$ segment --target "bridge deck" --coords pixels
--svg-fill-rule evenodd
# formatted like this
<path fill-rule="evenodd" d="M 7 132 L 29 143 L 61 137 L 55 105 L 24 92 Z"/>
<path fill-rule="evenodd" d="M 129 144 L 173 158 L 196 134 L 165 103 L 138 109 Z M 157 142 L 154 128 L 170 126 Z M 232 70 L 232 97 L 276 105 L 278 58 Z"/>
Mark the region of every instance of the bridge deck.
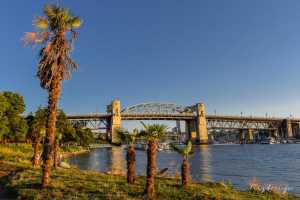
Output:
<path fill-rule="evenodd" d="M 192 120 L 196 118 L 196 116 L 194 113 L 172 114 L 167 114 L 145 113 L 144 114 L 138 113 L 125 113 L 127 114 L 121 113 L 121 116 L 122 120 Z M 245 121 L 266 122 L 271 122 L 269 121 L 277 122 L 282 121 L 285 119 L 283 118 L 274 118 L 262 117 L 242 116 L 210 115 L 206 115 L 206 119 L 209 121 L 210 120 L 231 121 Z M 73 115 L 68 115 L 68 119 L 72 120 L 97 119 L 107 119 L 111 117 L 111 114 L 107 113 L 91 113 L 93 114 Z M 300 122 L 300 119 L 289 119 L 293 122 Z"/>

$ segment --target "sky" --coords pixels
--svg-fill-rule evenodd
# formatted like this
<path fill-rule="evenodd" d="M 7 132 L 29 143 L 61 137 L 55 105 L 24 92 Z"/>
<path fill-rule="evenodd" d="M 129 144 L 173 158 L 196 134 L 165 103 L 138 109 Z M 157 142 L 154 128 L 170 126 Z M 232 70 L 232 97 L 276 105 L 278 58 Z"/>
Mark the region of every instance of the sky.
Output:
<path fill-rule="evenodd" d="M 69 8 L 83 19 L 83 25 L 78 31 L 78 39 L 75 43 L 72 58 L 79 64 L 79 68 L 72 76 L 72 80 L 64 81 L 62 94 L 59 105 L 66 113 L 73 114 L 97 112 L 105 112 L 106 106 L 115 98 L 120 99 L 123 108 L 127 106 L 145 102 L 170 102 L 182 105 L 190 105 L 200 102 L 206 103 L 207 113 L 214 113 L 226 115 L 239 115 L 242 111 L 244 115 L 273 116 L 300 116 L 300 0 L 191 0 L 187 1 L 175 0 L 126 0 L 92 0 L 86 1 L 78 0 L 40 1 L 32 0 L 2 0 L 0 10 L 0 91 L 7 90 L 17 92 L 23 95 L 26 103 L 26 113 L 34 111 L 40 106 L 47 106 L 47 92 L 41 88 L 36 76 L 39 45 L 34 48 L 24 46 L 21 39 L 25 32 L 34 31 L 32 24 L 33 18 L 42 14 L 43 5 L 47 3 L 58 3 Z"/>

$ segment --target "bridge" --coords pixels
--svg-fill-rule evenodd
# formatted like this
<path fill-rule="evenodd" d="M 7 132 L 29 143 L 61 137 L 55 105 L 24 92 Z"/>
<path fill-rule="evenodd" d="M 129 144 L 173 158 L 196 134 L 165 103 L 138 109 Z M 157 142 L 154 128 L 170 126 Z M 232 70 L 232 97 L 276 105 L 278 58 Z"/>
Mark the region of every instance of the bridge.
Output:
<path fill-rule="evenodd" d="M 241 139 L 247 135 L 250 140 L 254 137 L 254 131 L 266 131 L 277 137 L 288 138 L 292 138 L 300 133 L 300 119 L 279 118 L 259 117 L 236 116 L 214 115 L 206 115 L 205 111 L 205 107 L 203 103 L 198 103 L 191 106 L 184 106 L 168 103 L 144 103 L 131 106 L 121 109 L 121 102 L 118 100 L 113 100 L 111 104 L 107 106 L 107 112 L 105 113 L 84 114 L 78 115 L 68 115 L 68 119 L 74 124 L 78 123 L 85 127 L 88 127 L 95 130 L 99 130 L 104 129 L 107 134 L 107 138 L 113 143 L 117 143 L 118 141 L 116 130 L 121 127 L 122 121 L 129 120 L 153 120 L 184 121 L 186 125 L 186 132 L 190 139 L 196 140 L 200 143 L 207 143 L 209 130 L 239 130 Z"/>

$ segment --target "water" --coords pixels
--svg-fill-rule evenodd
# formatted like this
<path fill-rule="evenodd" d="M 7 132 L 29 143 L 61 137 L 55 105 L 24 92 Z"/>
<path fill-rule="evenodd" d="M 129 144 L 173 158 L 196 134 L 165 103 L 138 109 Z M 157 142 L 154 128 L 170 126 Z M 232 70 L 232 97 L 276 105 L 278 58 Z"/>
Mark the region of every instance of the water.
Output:
<path fill-rule="evenodd" d="M 300 194 L 300 145 L 294 144 L 266 145 L 219 145 L 201 146 L 193 148 L 194 153 L 190 158 L 192 180 L 201 182 L 214 181 L 226 181 L 230 182 L 236 187 L 242 189 L 246 189 L 250 180 L 254 177 L 263 184 L 273 184 L 277 186 L 288 186 L 289 192 Z M 84 170 L 94 170 L 104 172 L 108 171 L 119 174 L 126 173 L 126 150 L 119 147 L 107 148 L 95 149 L 88 153 L 74 156 L 70 159 L 70 163 Z M 181 157 L 175 152 L 158 152 L 157 163 L 159 169 L 168 168 L 169 175 L 174 175 L 180 172 Z M 146 152 L 137 150 L 137 174 L 145 174 L 147 161 Z"/>

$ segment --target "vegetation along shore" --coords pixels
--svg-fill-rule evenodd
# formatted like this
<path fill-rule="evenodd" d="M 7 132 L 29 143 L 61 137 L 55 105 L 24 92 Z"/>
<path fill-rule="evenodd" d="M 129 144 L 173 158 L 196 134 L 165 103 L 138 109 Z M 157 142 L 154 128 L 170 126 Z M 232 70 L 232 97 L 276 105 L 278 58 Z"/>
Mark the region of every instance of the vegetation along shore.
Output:
<path fill-rule="evenodd" d="M 138 176 L 134 184 L 128 184 L 125 176 L 116 176 L 98 172 L 84 171 L 74 168 L 66 169 L 59 167 L 53 171 L 52 181 L 47 189 L 40 189 L 41 172 L 40 167 L 32 167 L 31 163 L 31 159 L 33 155 L 33 150 L 31 146 L 27 144 L 2 144 L 0 150 L 0 181 L 2 197 L 16 199 L 14 198 L 23 199 L 144 199 L 144 186 L 146 178 L 142 176 Z M 290 194 L 273 191 L 264 191 L 256 190 L 255 187 L 246 191 L 241 191 L 235 190 L 231 185 L 222 182 L 218 183 L 193 183 L 187 188 L 181 187 L 181 180 L 177 178 L 165 178 L 157 177 L 156 181 L 157 199 L 250 199 L 260 199 L 264 200 L 271 199 L 300 199 L 299 197 Z"/>

